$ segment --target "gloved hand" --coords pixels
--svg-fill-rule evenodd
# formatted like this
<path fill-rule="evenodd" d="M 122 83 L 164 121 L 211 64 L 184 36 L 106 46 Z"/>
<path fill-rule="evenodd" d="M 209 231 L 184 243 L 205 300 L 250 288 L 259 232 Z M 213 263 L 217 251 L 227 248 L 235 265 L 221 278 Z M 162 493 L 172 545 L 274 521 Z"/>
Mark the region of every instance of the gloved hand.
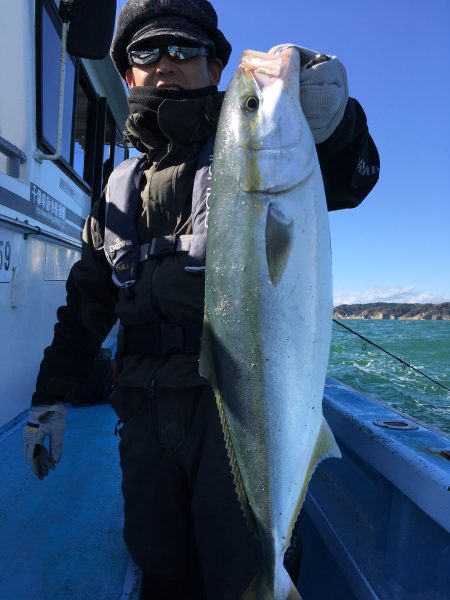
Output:
<path fill-rule="evenodd" d="M 334 56 L 327 55 L 292 44 L 282 44 L 269 49 L 269 54 L 275 54 L 291 47 L 295 47 L 300 53 L 301 62 L 300 91 L 301 106 L 312 132 L 315 143 L 319 144 L 329 138 L 341 121 L 345 110 L 349 95 L 346 71 L 342 63 Z"/>
<path fill-rule="evenodd" d="M 24 429 L 24 445 L 25 459 L 30 466 L 34 474 L 41 480 L 49 473 L 49 469 L 54 469 L 57 462 L 60 461 L 62 454 L 63 438 L 65 426 L 65 417 L 67 410 L 62 402 L 51 405 L 46 405 L 32 406 L 28 422 Z M 44 444 L 45 437 L 49 435 L 49 447 L 47 448 Z"/>

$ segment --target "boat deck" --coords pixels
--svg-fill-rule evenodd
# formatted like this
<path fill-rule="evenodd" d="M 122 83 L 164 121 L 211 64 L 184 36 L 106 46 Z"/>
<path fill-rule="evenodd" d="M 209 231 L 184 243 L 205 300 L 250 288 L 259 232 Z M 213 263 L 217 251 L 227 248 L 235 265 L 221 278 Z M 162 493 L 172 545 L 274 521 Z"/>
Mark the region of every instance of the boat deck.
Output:
<path fill-rule="evenodd" d="M 304 600 L 450 600 L 450 438 L 413 421 L 333 380 L 327 380 L 324 399 L 324 412 L 343 454 L 342 460 L 332 459 L 322 463 L 313 477 L 301 516 L 301 531 L 304 553 L 299 585 Z M 114 435 L 115 414 L 108 405 L 85 408 L 69 407 L 63 459 L 54 472 L 40 482 L 34 477 L 23 460 L 22 431 L 26 414 L 7 430 L 0 431 L 0 599 L 8 600 L 139 600 L 140 573 L 129 557 L 122 539 L 122 505 L 117 439 Z M 392 429 L 376 426 L 384 420 L 400 429 Z"/>
<path fill-rule="evenodd" d="M 0 507 L 0 598 L 7 600 L 137 600 L 139 577 L 122 540 L 122 498 L 120 488 L 121 479 L 116 438 L 113 433 L 117 417 L 108 405 L 80 408 L 69 407 L 63 458 L 54 471 L 42 481 L 36 479 L 23 460 L 22 431 L 26 416 L 0 437 L 0 478 L 1 482 Z"/>

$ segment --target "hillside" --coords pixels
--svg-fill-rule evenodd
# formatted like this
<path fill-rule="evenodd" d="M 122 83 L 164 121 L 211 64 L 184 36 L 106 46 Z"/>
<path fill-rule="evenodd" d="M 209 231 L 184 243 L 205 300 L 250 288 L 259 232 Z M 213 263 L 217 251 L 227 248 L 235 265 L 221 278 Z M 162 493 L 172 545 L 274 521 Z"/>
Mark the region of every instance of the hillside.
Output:
<path fill-rule="evenodd" d="M 348 305 L 346 304 L 340 305 L 334 308 L 333 313 L 334 318 L 339 319 L 384 319 L 393 320 L 400 319 L 404 320 L 408 319 L 417 320 L 450 320 L 450 302 L 438 304 L 417 304 L 389 303 L 377 302 L 379 303 L 357 304 Z"/>

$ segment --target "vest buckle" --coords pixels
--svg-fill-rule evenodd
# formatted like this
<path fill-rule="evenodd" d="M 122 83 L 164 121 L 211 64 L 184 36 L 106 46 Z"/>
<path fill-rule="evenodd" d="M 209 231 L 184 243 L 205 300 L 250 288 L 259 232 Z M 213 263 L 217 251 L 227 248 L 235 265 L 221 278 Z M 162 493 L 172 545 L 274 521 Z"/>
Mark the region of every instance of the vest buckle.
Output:
<path fill-rule="evenodd" d="M 177 248 L 177 235 L 169 235 L 165 236 L 157 237 L 152 239 L 148 256 L 158 256 L 166 254 L 170 254 L 176 252 Z"/>

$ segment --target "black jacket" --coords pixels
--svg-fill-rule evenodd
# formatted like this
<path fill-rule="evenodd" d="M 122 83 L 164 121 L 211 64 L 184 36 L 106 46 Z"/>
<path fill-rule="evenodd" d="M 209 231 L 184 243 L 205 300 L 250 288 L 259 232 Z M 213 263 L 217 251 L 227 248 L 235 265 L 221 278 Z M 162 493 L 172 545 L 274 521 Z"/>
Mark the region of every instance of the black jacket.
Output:
<path fill-rule="evenodd" d="M 183 254 L 171 254 L 142 263 L 138 281 L 130 291 L 117 288 L 112 281 L 110 267 L 101 249 L 103 241 L 105 202 L 103 198 L 95 203 L 85 225 L 81 260 L 72 267 L 67 283 L 67 305 L 58 309 L 53 342 L 45 351 L 32 404 L 46 404 L 68 399 L 73 389 L 88 376 L 103 341 L 118 317 L 125 326 L 138 326 L 162 323 L 176 324 L 203 323 L 204 275 L 188 273 L 184 269 L 188 259 Z M 136 225 L 140 244 L 156 236 L 189 234 L 192 230 L 191 215 L 192 188 L 200 149 L 217 126 L 223 94 L 217 93 L 205 97 L 182 100 L 165 100 L 159 108 L 157 123 L 160 129 L 156 130 L 138 115 L 131 115 L 128 124 L 130 136 L 148 156 L 149 166 L 145 174 L 141 196 L 142 202 Z M 357 207 L 374 186 L 379 176 L 379 157 L 374 143 L 368 132 L 364 111 L 356 100 L 350 98 L 342 121 L 330 138 L 316 147 L 322 172 L 329 211 Z M 154 390 L 154 386 L 180 388 L 206 384 L 198 372 L 198 355 L 176 353 L 165 356 L 128 354 L 122 357 L 118 385 Z"/>

